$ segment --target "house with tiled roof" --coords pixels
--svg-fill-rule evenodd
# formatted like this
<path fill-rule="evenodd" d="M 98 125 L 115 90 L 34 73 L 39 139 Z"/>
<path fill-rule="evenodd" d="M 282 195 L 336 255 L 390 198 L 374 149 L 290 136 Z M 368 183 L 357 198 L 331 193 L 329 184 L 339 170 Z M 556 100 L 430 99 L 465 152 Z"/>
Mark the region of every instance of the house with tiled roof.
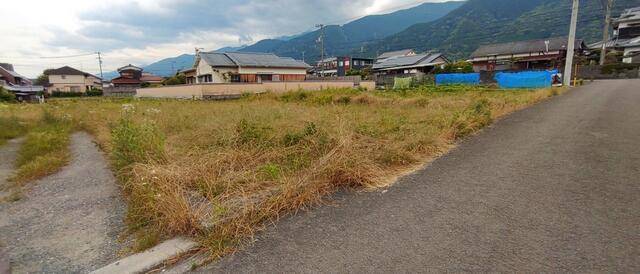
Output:
<path fill-rule="evenodd" d="M 232 82 L 245 83 L 280 82 L 303 81 L 306 79 L 307 70 L 312 67 L 304 62 L 290 58 L 281 57 L 268 53 L 256 53 L 234 52 L 221 53 L 217 52 L 199 52 L 196 57 L 194 66 L 195 70 L 195 83 L 232 83 Z"/>
<path fill-rule="evenodd" d="M 31 80 L 15 71 L 13 65 L 8 63 L 0 63 L 0 87 L 11 92 L 15 94 L 16 98 L 21 101 L 26 100 L 34 100 L 32 99 L 45 89 L 41 86 L 34 86 Z"/>
<path fill-rule="evenodd" d="M 389 57 L 380 61 L 373 65 L 373 71 L 379 75 L 402 74 L 431 73 L 435 68 L 446 64 L 450 62 L 443 54 L 437 53 L 421 53 L 423 54 L 403 55 L 398 55 Z"/>
<path fill-rule="evenodd" d="M 111 80 L 112 85 L 117 88 L 120 87 L 140 87 L 145 84 L 161 84 L 164 79 L 163 77 L 156 76 L 150 73 L 144 72 L 143 68 L 142 68 L 129 64 L 129 65 L 122 67 L 117 70 L 120 76 Z"/>
<path fill-rule="evenodd" d="M 102 79 L 99 77 L 86 72 L 84 72 L 69 66 L 65 66 L 57 69 L 51 69 L 46 71 L 49 81 L 49 85 L 46 90 L 50 93 L 55 92 L 67 92 L 84 93 L 91 90 L 102 90 Z"/>
<path fill-rule="evenodd" d="M 564 65 L 567 52 L 568 37 L 553 37 L 553 38 L 519 41 L 485 45 L 480 46 L 477 50 L 472 53 L 469 62 L 473 63 L 473 67 L 476 72 L 487 71 L 502 71 L 537 70 L 562 69 Z M 576 54 L 580 54 L 587 48 L 582 40 L 576 40 L 575 50 Z"/>

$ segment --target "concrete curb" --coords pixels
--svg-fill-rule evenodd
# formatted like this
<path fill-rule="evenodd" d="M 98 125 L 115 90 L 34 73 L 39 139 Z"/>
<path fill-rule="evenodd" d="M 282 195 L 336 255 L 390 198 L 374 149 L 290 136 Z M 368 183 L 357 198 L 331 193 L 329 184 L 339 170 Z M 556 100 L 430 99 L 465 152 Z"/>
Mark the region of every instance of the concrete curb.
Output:
<path fill-rule="evenodd" d="M 123 273 L 131 274 L 138 273 L 144 273 L 149 271 L 163 263 L 165 261 L 180 255 L 198 246 L 197 243 L 189 239 L 179 237 L 166 241 L 147 251 L 124 258 L 92 272 L 92 274 Z"/>

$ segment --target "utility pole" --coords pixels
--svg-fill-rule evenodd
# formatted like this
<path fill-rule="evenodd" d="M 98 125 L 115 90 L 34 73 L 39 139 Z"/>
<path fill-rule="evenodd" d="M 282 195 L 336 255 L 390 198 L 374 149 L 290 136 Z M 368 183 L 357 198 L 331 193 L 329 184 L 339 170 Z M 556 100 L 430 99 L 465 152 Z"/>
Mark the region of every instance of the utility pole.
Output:
<path fill-rule="evenodd" d="M 572 73 L 572 69 L 575 52 L 575 44 L 577 27 L 577 23 L 579 7 L 579 0 L 573 0 L 571 23 L 567 48 L 567 52 L 565 68 L 564 73 L 564 85 L 571 86 Z"/>
<path fill-rule="evenodd" d="M 315 26 L 318 28 L 320 28 L 321 34 L 320 33 L 321 51 L 321 62 L 320 60 L 321 68 L 321 76 L 324 77 L 324 55 L 325 55 L 324 46 L 324 24 L 319 24 Z"/>
<path fill-rule="evenodd" d="M 605 21 L 603 33 L 602 47 L 600 59 L 600 66 L 604 65 L 606 60 L 607 42 L 609 39 L 609 31 L 611 20 L 611 8 L 612 10 L 614 0 L 604 0 L 602 1 L 607 1 L 605 8 Z"/>
<path fill-rule="evenodd" d="M 101 56 L 101 52 L 96 52 L 96 53 L 98 57 L 99 66 L 100 70 L 101 84 L 103 84 L 104 79 L 103 75 L 103 71 L 102 66 L 103 62 Z"/>

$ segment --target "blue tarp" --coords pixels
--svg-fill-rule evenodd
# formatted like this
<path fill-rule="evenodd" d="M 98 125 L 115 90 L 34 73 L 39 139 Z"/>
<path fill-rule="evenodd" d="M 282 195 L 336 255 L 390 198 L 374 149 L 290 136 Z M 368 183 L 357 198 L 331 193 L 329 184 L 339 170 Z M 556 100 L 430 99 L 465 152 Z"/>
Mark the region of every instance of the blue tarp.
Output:
<path fill-rule="evenodd" d="M 452 74 L 437 74 L 435 77 L 436 85 L 446 85 L 457 84 L 476 85 L 480 84 L 480 73 L 454 73 Z"/>
<path fill-rule="evenodd" d="M 513 73 L 508 73 L 500 72 L 495 75 L 495 80 L 497 81 L 500 88 L 546 88 L 552 86 L 552 77 L 559 72 L 555 70 L 553 71 L 529 71 Z"/>

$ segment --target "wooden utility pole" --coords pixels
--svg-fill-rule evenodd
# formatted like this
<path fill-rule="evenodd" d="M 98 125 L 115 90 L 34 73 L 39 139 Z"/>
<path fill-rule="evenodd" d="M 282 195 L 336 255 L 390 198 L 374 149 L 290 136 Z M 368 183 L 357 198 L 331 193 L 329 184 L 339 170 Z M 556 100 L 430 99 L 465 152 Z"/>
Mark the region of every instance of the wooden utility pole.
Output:
<path fill-rule="evenodd" d="M 101 84 L 103 84 L 104 79 L 103 75 L 103 71 L 102 66 L 103 62 L 101 56 L 101 52 L 96 52 L 98 59 L 100 72 Z"/>
<path fill-rule="evenodd" d="M 602 1 L 607 1 L 605 8 L 605 14 L 606 12 L 605 18 L 603 34 L 603 41 L 601 53 L 600 58 L 600 65 L 604 65 L 606 60 L 607 43 L 609 39 L 609 30 L 611 22 L 611 8 L 612 10 L 614 0 L 604 0 Z"/>
<path fill-rule="evenodd" d="M 323 63 L 325 58 L 324 57 L 325 53 L 324 48 L 324 42 L 325 38 L 324 31 L 324 24 L 319 24 L 315 26 L 319 28 L 320 28 L 320 33 L 321 53 L 321 58 L 320 62 L 321 68 L 321 76 L 324 77 L 324 63 Z"/>
<path fill-rule="evenodd" d="M 571 87 L 572 74 L 572 70 L 575 52 L 575 46 L 577 27 L 577 23 L 579 8 L 579 0 L 573 0 L 572 14 L 571 21 L 569 36 L 567 48 L 567 52 L 565 68 L 564 73 L 564 84 Z"/>

